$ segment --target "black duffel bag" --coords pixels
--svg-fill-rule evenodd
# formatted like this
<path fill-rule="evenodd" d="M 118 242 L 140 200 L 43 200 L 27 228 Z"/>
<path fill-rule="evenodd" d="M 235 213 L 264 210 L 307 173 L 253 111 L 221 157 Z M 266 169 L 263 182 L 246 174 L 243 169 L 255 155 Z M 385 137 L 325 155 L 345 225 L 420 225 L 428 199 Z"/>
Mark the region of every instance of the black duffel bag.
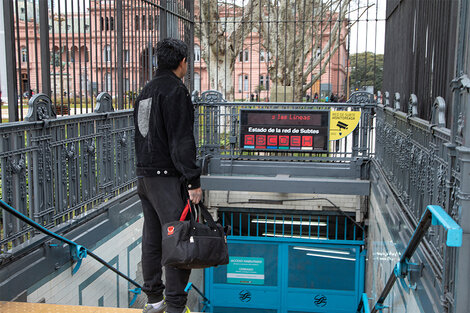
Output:
<path fill-rule="evenodd" d="M 205 268 L 215 266 L 229 264 L 229 259 L 226 236 L 229 231 L 229 226 L 222 227 L 220 224 L 216 224 L 207 209 L 202 203 L 197 205 L 202 216 L 206 220 L 207 224 L 197 222 L 197 213 L 190 207 L 189 200 L 181 216 L 180 221 L 170 222 L 163 225 L 162 230 L 162 265 L 169 265 L 174 267 L 187 269 L 198 268 Z M 189 220 L 184 220 L 190 210 Z"/>

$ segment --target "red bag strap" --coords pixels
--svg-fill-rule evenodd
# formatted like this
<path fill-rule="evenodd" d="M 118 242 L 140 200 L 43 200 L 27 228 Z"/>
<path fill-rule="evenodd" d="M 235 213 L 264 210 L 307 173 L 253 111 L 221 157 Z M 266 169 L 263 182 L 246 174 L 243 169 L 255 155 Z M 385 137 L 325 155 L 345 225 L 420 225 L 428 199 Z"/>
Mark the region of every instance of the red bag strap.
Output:
<path fill-rule="evenodd" d="M 181 215 L 180 220 L 180 221 L 184 221 L 185 220 L 188 213 L 189 212 L 191 212 L 191 208 L 190 201 L 188 198 L 187 203 Z"/>

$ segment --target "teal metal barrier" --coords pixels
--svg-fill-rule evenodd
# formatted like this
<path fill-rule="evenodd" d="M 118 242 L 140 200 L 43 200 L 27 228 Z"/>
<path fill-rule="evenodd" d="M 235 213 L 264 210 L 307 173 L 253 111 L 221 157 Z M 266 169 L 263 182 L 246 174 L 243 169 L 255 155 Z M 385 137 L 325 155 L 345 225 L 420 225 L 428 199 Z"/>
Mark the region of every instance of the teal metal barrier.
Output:
<path fill-rule="evenodd" d="M 369 299 L 366 293 L 363 293 L 357 311 L 357 313 L 370 313 L 370 310 L 368 301 Z"/>
<path fill-rule="evenodd" d="M 378 300 L 372 309 L 371 313 L 381 312 L 385 307 L 384 302 L 398 278 L 401 285 L 406 290 L 412 287 L 407 284 L 405 280 L 409 273 L 410 260 L 427 231 L 431 225 L 442 225 L 447 231 L 446 244 L 450 247 L 460 247 L 462 244 L 462 238 L 463 232 L 461 227 L 446 213 L 442 207 L 435 205 L 428 205 L 407 247 L 400 260 L 396 265 L 387 282 Z M 358 306 L 357 313 L 368 312 L 368 300 L 367 295 L 364 294 Z"/>
<path fill-rule="evenodd" d="M 203 304 L 203 308 L 202 308 L 201 312 L 205 312 L 205 310 L 209 307 L 211 306 L 210 301 L 199 288 L 198 288 L 191 282 L 189 282 L 185 288 L 184 291 L 188 293 L 190 291 L 188 290 L 194 289 L 202 298 L 201 304 Z"/>
<path fill-rule="evenodd" d="M 80 267 L 83 258 L 89 255 L 109 269 L 111 270 L 137 287 L 138 288 L 133 289 L 129 289 L 129 292 L 134 294 L 133 298 L 129 304 L 129 306 L 132 306 L 141 292 L 142 287 L 136 282 L 118 270 L 113 267 L 108 263 L 98 256 L 91 251 L 73 241 L 59 235 L 51 231 L 37 223 L 28 217 L 19 212 L 2 200 L 0 200 L 0 206 L 6 211 L 10 213 L 19 219 L 47 235 L 53 238 L 65 243 L 69 245 L 70 249 L 71 257 L 76 263 L 72 271 L 72 275 L 76 273 Z"/>

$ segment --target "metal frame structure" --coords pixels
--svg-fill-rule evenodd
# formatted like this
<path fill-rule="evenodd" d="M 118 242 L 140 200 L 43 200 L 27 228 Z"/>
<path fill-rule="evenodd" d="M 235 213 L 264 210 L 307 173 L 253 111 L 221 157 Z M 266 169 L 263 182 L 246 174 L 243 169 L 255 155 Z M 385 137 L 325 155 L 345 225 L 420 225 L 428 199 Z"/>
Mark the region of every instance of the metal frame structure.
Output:
<path fill-rule="evenodd" d="M 275 210 L 237 210 L 226 208 L 218 208 L 219 221 L 223 224 L 231 226 L 231 232 L 227 238 L 232 259 L 261 262 L 262 266 L 255 266 L 254 270 L 244 269 L 250 265 L 243 265 L 241 269 L 234 265 L 222 266 L 206 270 L 206 295 L 210 302 L 210 312 L 233 312 L 237 311 L 256 312 L 260 310 L 271 312 L 284 312 L 312 310 L 323 312 L 350 312 L 355 309 L 364 289 L 365 248 L 365 233 L 363 228 L 344 216 L 328 214 L 323 215 L 319 212 L 285 210 L 283 214 Z M 356 278 L 353 283 L 335 275 L 341 265 L 348 268 L 348 273 Z M 304 279 L 298 275 L 299 268 L 304 268 L 306 272 L 317 272 L 316 278 Z M 330 269 L 319 274 L 314 264 L 326 266 Z M 255 279 L 263 280 L 262 284 Z"/>
<path fill-rule="evenodd" d="M 112 198 L 121 194 L 135 186 L 134 146 L 132 142 L 134 128 L 131 110 L 114 111 L 110 94 L 100 94 L 97 99 L 98 103 L 94 113 L 78 116 L 55 118 L 51 101 L 46 95 L 38 94 L 31 99 L 26 122 L 0 124 L 1 141 L 0 156 L 2 199 L 25 215 L 47 228 L 63 227 L 80 216 Z M 6 214 L 2 218 L 2 236 L 0 241 L 1 251 L 7 251 L 35 237 L 34 229 Z"/>
<path fill-rule="evenodd" d="M 135 97 L 144 84 L 151 79 L 156 68 L 156 43 L 166 37 L 174 37 L 185 41 L 192 52 L 193 44 L 194 23 L 192 19 L 194 8 L 193 0 L 167 0 L 163 1 L 151 0 L 89 1 L 82 0 L 62 1 L 37 1 L 15 0 L 3 2 L 3 25 L 0 26 L 5 32 L 6 45 L 13 49 L 6 49 L 6 81 L 2 83 L 3 97 L 8 99 L 8 116 L 3 117 L 11 122 L 23 120 L 27 109 L 29 100 L 34 94 L 43 93 L 51 98 L 54 111 L 60 115 L 91 113 L 96 104 L 98 94 L 103 91 L 112 95 L 115 109 L 127 109 L 132 108 Z M 193 68 L 188 69 L 186 84 L 191 87 Z"/>
<path fill-rule="evenodd" d="M 214 91 L 206 91 L 199 97 L 197 93 L 193 94 L 193 100 L 197 107 L 195 124 L 196 140 L 199 144 L 199 154 L 203 160 L 203 169 L 208 175 L 202 178 L 204 185 L 210 190 L 234 190 L 311 193 L 328 193 L 369 195 L 369 184 L 367 180 L 367 165 L 374 152 L 374 104 L 371 93 L 362 92 L 355 94 L 348 103 L 274 103 L 228 102 L 223 99 L 221 93 Z M 354 130 L 351 135 L 337 141 L 330 141 L 328 144 L 331 151 L 318 153 L 312 152 L 247 151 L 243 150 L 239 141 L 240 131 L 239 111 L 245 108 L 260 110 L 285 109 L 294 109 L 306 112 L 320 108 L 337 111 L 361 111 L 361 118 L 359 124 Z M 292 165 L 292 161 L 300 162 Z"/>

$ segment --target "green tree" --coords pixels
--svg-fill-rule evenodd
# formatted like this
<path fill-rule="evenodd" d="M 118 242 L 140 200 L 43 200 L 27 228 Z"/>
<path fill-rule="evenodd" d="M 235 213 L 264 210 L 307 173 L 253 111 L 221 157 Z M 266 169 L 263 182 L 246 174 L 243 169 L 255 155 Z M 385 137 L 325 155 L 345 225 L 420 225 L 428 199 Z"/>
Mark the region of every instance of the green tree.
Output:
<path fill-rule="evenodd" d="M 383 76 L 383 61 L 384 57 L 383 54 L 375 54 L 371 52 L 362 52 L 364 53 L 352 54 L 350 57 L 350 66 L 351 70 L 350 75 L 350 85 L 352 90 L 360 89 L 366 86 L 374 86 L 374 91 L 382 90 Z"/>

